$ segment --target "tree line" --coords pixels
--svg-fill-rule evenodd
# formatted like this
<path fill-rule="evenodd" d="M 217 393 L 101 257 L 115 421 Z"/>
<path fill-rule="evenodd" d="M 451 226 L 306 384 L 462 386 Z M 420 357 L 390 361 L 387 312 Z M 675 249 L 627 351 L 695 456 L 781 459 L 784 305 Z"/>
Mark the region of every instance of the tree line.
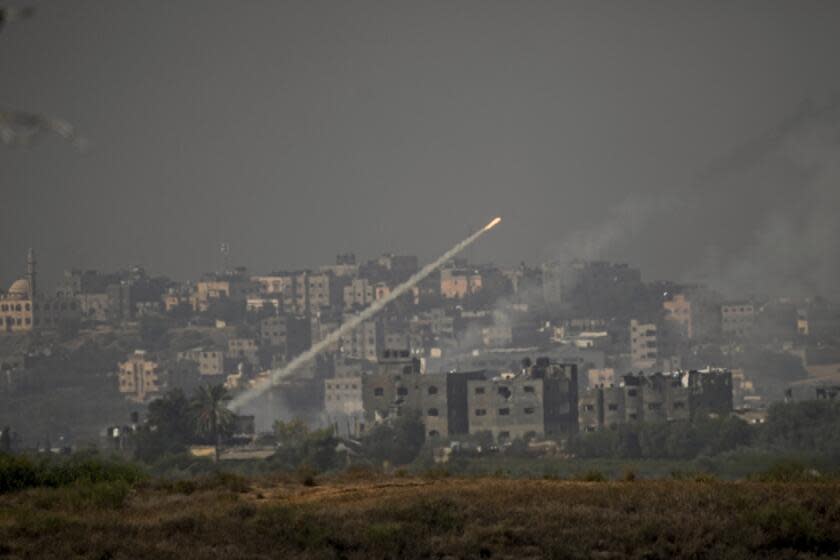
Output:
<path fill-rule="evenodd" d="M 833 463 L 840 460 L 840 402 L 824 400 L 789 403 L 774 403 L 769 407 L 766 421 L 760 424 L 750 424 L 735 416 L 718 417 L 700 416 L 690 422 L 662 422 L 620 426 L 613 430 L 604 430 L 579 435 L 570 441 L 570 450 L 577 456 L 584 458 L 636 459 L 692 459 L 702 456 L 713 456 L 740 448 L 753 448 L 773 452 L 815 455 Z"/>

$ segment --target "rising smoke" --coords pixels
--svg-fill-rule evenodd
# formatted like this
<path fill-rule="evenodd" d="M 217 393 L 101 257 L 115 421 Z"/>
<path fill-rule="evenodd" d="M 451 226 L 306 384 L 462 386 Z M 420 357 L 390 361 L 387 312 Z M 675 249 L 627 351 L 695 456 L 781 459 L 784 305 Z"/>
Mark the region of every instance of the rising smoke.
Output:
<path fill-rule="evenodd" d="M 363 323 L 369 320 L 382 311 L 390 304 L 406 293 L 435 270 L 454 257 L 474 242 L 485 233 L 500 223 L 501 217 L 496 217 L 483 227 L 430 263 L 425 266 L 406 281 L 398 286 L 385 297 L 379 300 L 346 322 L 319 342 L 295 358 L 283 368 L 273 371 L 269 382 L 252 388 L 242 393 L 230 402 L 231 410 L 237 410 L 270 389 L 273 384 L 288 377 L 305 365 L 315 359 L 317 355 L 339 342 L 341 338 L 346 336 Z"/>
<path fill-rule="evenodd" d="M 736 250 L 725 253 L 712 243 L 705 246 L 705 256 L 688 276 L 703 276 L 711 286 L 732 297 L 742 297 L 746 295 L 803 297 L 817 294 L 836 298 L 839 294 L 837 280 L 840 275 L 840 259 L 837 248 L 840 243 L 840 228 L 835 213 L 840 204 L 840 97 L 835 97 L 824 105 L 804 104 L 796 114 L 760 138 L 742 147 L 713 167 L 702 179 L 694 195 L 699 207 L 712 217 L 715 210 L 729 221 L 742 219 L 756 224 L 751 231 L 744 232 L 743 239 L 718 239 L 719 244 L 734 245 Z M 726 230 L 729 223 L 711 221 L 708 226 Z M 718 187 L 717 192 L 709 196 L 710 187 Z M 759 198 L 746 193 L 763 193 Z M 726 204 L 740 206 L 733 210 Z"/>
<path fill-rule="evenodd" d="M 840 95 L 822 104 L 805 103 L 778 124 L 711 163 L 687 187 L 674 189 L 665 197 L 631 196 L 607 212 L 604 218 L 569 235 L 548 250 L 547 258 L 561 263 L 576 260 L 616 260 L 635 264 L 644 260 L 655 262 L 671 259 L 679 279 L 687 283 L 703 283 L 729 297 L 770 296 L 814 296 L 840 297 L 840 252 L 840 224 L 835 216 L 840 203 Z M 676 241 L 659 253 L 657 240 L 665 237 Z"/>

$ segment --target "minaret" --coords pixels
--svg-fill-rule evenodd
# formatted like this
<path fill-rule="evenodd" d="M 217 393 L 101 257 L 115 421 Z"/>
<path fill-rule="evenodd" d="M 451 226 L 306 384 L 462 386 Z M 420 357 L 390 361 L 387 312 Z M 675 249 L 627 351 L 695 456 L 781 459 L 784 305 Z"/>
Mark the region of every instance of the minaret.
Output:
<path fill-rule="evenodd" d="M 29 283 L 30 293 L 30 298 L 34 301 L 36 297 L 36 262 L 33 248 L 29 248 L 27 256 L 27 271 L 26 275 Z"/>

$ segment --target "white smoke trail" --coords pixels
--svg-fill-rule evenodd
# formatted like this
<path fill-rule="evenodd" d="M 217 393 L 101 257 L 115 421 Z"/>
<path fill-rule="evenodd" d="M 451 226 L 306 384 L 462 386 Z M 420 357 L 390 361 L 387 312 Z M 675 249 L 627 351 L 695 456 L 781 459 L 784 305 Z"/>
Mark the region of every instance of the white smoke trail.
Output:
<path fill-rule="evenodd" d="M 450 259 L 459 253 L 500 222 L 501 218 L 497 217 L 435 260 L 425 266 L 402 284 L 398 286 L 385 297 L 377 301 L 342 325 L 322 340 L 295 358 L 283 368 L 273 371 L 270 382 L 254 387 L 240 394 L 231 401 L 229 407 L 233 410 L 239 409 L 268 390 L 276 382 L 287 377 L 306 364 L 314 359 L 317 355 L 338 342 L 343 337 L 380 312 L 389 304 L 400 297 Z"/>

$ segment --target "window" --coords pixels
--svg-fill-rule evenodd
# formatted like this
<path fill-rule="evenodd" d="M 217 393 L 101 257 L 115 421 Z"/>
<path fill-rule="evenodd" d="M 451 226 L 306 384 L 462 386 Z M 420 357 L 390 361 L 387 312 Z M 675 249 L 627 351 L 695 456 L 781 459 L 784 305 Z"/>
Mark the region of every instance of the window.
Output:
<path fill-rule="evenodd" d="M 431 437 L 437 437 L 440 435 L 438 431 L 436 430 L 430 430 L 427 434 Z"/>
<path fill-rule="evenodd" d="M 533 386 L 531 386 L 527 385 L 523 387 L 524 392 L 527 393 L 534 393 L 535 391 L 535 390 Z"/>
<path fill-rule="evenodd" d="M 438 409 L 436 408 L 431 408 L 427 410 L 427 416 L 434 416 L 434 417 L 438 416 Z"/>
<path fill-rule="evenodd" d="M 505 440 L 510 438 L 510 433 L 507 431 L 500 431 L 498 437 L 501 440 Z"/>
<path fill-rule="evenodd" d="M 613 411 L 617 411 L 618 409 L 618 405 L 614 403 L 610 403 L 608 406 L 608 410 Z"/>
<path fill-rule="evenodd" d="M 378 387 L 374 389 L 374 396 L 376 396 L 380 397 L 384 395 L 384 389 L 380 387 Z"/>
<path fill-rule="evenodd" d="M 506 416 L 510 414 L 510 409 L 508 408 L 502 408 L 498 410 L 498 414 L 501 416 Z"/>
<path fill-rule="evenodd" d="M 484 394 L 485 392 L 485 388 L 483 387 L 476 387 L 475 390 L 475 394 Z"/>
<path fill-rule="evenodd" d="M 590 404 L 585 404 L 583 408 L 585 409 L 583 410 L 590 412 L 595 410 L 595 409 L 594 405 Z"/>
<path fill-rule="evenodd" d="M 675 410 L 682 409 L 686 408 L 685 407 L 685 402 L 679 401 L 680 402 L 675 402 L 673 406 Z"/>
<path fill-rule="evenodd" d="M 436 395 L 438 392 L 438 388 L 435 386 L 429 386 L 427 391 L 429 395 Z"/>
<path fill-rule="evenodd" d="M 660 403 L 649 403 L 648 406 L 648 410 L 659 410 L 662 408 L 662 404 Z"/>
<path fill-rule="evenodd" d="M 486 410 L 484 409 L 476 409 L 475 412 L 475 416 L 485 416 L 486 414 Z"/>
<path fill-rule="evenodd" d="M 535 410 L 535 409 L 531 407 L 526 407 L 528 408 L 524 408 L 524 413 L 528 415 L 533 414 Z"/>
<path fill-rule="evenodd" d="M 628 396 L 633 397 L 637 396 L 637 390 L 635 389 L 628 389 L 627 394 Z"/>
<path fill-rule="evenodd" d="M 327 389 L 331 389 L 331 384 L 327 383 L 326 386 Z"/>
<path fill-rule="evenodd" d="M 497 391 L 499 396 L 504 397 L 502 398 L 509 399 L 511 396 L 511 389 L 505 386 L 500 386 Z"/>
<path fill-rule="evenodd" d="M 408 389 L 404 387 L 399 387 L 397 390 L 397 395 L 401 396 L 405 396 L 408 395 Z"/>

